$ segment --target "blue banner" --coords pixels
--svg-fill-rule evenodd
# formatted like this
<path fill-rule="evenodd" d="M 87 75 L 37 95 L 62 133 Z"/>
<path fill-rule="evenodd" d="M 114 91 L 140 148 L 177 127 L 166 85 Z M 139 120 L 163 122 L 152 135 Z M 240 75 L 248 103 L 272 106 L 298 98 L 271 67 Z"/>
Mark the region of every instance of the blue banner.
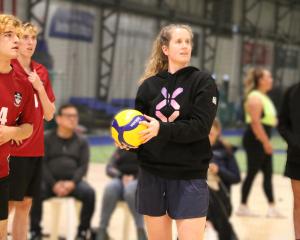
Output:
<path fill-rule="evenodd" d="M 58 8 L 51 19 L 49 36 L 52 37 L 64 38 L 69 39 L 83 41 L 92 42 L 93 38 L 94 26 L 94 22 L 95 16 L 91 13 L 83 10 L 73 9 L 68 9 Z"/>

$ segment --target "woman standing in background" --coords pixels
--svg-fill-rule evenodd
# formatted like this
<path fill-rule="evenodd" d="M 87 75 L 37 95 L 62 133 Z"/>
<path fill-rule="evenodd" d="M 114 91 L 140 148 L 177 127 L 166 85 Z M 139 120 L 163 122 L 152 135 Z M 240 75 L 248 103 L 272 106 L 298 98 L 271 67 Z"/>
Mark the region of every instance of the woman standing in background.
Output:
<path fill-rule="evenodd" d="M 273 149 L 270 141 L 272 128 L 276 126 L 277 124 L 276 110 L 271 100 L 266 94 L 272 89 L 273 80 L 271 74 L 268 70 L 260 68 L 255 68 L 248 71 L 245 81 L 245 94 L 246 98 L 245 105 L 245 111 L 247 127 L 243 137 L 243 143 L 247 157 L 247 174 L 242 186 L 242 195 L 241 204 L 237 212 L 237 215 L 242 216 L 255 216 L 247 206 L 247 202 L 251 187 L 255 177 L 259 170 L 262 170 L 264 178 L 263 181 L 263 188 L 269 203 L 269 209 L 267 213 L 267 217 L 281 217 L 281 215 L 275 207 L 272 182 L 272 157 Z"/>

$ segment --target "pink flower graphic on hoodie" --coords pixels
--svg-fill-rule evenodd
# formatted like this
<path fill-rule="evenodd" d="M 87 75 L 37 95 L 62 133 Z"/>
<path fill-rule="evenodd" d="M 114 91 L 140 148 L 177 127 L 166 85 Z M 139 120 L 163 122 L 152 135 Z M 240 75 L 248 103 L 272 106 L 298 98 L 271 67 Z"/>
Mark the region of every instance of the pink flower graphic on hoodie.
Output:
<path fill-rule="evenodd" d="M 161 91 L 162 95 L 164 96 L 164 100 L 163 100 L 156 105 L 156 110 L 155 115 L 163 122 L 173 122 L 180 114 L 180 106 L 176 100 L 174 99 L 183 92 L 183 88 L 180 87 L 174 90 L 172 94 L 168 93 L 167 89 L 164 86 Z M 174 111 L 169 117 L 166 117 L 160 110 L 167 105 L 171 105 L 173 107 Z"/>

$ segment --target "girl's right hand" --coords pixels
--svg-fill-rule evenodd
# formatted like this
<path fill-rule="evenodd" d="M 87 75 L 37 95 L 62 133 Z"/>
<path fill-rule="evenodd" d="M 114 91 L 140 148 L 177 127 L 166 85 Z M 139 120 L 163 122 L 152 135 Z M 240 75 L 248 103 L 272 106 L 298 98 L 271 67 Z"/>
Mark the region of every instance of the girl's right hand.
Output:
<path fill-rule="evenodd" d="M 272 155 L 273 151 L 272 145 L 271 144 L 269 140 L 268 142 L 264 143 L 263 146 L 265 153 L 269 155 Z"/>

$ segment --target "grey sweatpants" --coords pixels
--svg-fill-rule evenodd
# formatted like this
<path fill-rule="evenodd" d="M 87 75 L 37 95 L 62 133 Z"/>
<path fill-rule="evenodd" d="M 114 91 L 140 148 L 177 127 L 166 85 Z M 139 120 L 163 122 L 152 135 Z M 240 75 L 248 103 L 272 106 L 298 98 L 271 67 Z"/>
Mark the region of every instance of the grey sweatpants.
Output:
<path fill-rule="evenodd" d="M 144 228 L 143 216 L 137 213 L 135 207 L 135 199 L 137 184 L 137 180 L 132 181 L 125 187 L 120 179 L 116 178 L 109 182 L 105 188 L 102 201 L 102 206 L 100 220 L 100 228 L 107 228 L 111 217 L 114 210 L 119 200 L 120 201 L 126 201 L 135 221 L 136 228 Z"/>

